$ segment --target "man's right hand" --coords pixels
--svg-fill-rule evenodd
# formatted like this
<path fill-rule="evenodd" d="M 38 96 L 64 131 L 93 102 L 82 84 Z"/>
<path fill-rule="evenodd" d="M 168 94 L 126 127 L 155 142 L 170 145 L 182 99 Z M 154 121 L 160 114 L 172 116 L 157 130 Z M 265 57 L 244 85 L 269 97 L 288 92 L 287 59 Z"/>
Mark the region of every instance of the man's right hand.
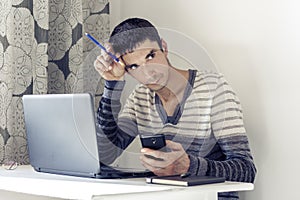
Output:
<path fill-rule="evenodd" d="M 101 50 L 101 55 L 98 56 L 94 63 L 94 66 L 96 70 L 100 75 L 102 77 L 106 80 L 124 80 L 125 68 L 125 67 L 121 60 L 119 63 L 118 63 L 111 58 L 104 50 Z M 113 54 L 111 45 L 107 44 L 105 46 L 107 50 Z M 120 57 L 120 55 L 115 55 L 118 57 Z"/>

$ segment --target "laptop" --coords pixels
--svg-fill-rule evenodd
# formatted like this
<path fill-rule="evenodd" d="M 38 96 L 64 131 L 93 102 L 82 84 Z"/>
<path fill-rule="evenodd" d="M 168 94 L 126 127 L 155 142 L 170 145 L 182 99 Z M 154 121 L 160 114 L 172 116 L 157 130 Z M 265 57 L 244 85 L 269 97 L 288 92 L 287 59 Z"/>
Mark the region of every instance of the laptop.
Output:
<path fill-rule="evenodd" d="M 120 169 L 102 164 L 99 157 L 99 151 L 97 143 L 97 137 L 96 128 L 93 95 L 86 93 L 81 94 L 54 94 L 32 95 L 24 95 L 22 99 L 23 100 L 25 123 L 27 138 L 29 158 L 30 164 L 36 171 L 41 172 L 57 174 L 96 178 L 123 178 L 144 177 L 153 176 L 153 173 L 145 170 L 129 169 Z"/>

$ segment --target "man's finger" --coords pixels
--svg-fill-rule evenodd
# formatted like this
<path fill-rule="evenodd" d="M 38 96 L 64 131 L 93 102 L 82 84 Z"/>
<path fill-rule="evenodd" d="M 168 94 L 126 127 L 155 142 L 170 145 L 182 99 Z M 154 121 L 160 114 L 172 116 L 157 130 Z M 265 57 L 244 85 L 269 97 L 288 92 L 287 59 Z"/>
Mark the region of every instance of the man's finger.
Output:
<path fill-rule="evenodd" d="M 182 147 L 181 144 L 174 142 L 170 140 L 166 140 L 166 146 L 170 149 L 174 151 L 180 151 L 184 149 Z"/>

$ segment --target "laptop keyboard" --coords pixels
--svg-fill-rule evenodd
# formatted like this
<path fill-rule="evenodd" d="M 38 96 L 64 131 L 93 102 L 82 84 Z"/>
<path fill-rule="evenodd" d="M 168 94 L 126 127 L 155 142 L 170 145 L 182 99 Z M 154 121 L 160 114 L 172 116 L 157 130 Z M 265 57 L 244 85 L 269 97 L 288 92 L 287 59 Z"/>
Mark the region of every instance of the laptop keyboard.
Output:
<path fill-rule="evenodd" d="M 101 165 L 101 176 L 106 176 L 109 178 L 132 178 L 147 177 L 154 176 L 153 172 L 149 171 L 141 171 L 141 169 L 124 168 L 118 167 L 113 167 L 105 165 Z"/>

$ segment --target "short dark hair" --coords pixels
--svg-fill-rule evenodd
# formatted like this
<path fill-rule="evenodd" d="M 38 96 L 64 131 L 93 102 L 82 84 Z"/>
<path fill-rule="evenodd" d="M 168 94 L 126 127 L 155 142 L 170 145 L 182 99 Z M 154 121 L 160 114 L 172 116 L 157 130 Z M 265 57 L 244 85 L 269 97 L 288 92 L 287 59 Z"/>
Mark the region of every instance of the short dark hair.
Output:
<path fill-rule="evenodd" d="M 122 55 L 129 51 L 129 52 L 133 50 L 139 44 L 143 42 L 148 39 L 151 41 L 157 42 L 161 50 L 162 48 L 161 39 L 157 30 L 150 22 L 144 19 L 138 18 L 129 18 L 117 25 L 112 32 L 109 39 L 109 44 L 110 42 L 115 53 L 118 53 Z"/>

